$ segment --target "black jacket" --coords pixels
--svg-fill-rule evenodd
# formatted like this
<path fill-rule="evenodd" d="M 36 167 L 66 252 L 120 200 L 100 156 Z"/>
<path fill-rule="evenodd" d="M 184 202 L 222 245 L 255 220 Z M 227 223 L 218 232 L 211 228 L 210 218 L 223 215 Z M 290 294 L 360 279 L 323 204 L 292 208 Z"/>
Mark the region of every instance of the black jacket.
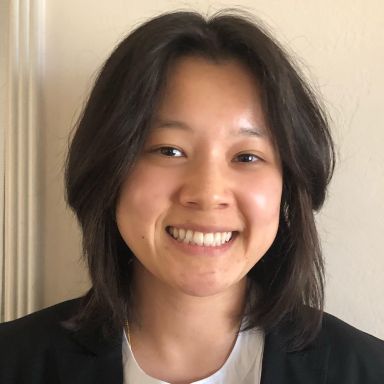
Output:
<path fill-rule="evenodd" d="M 66 320 L 76 307 L 78 300 L 71 300 L 46 309 L 20 319 L 0 325 L 0 384 L 123 384 L 122 349 L 122 337 L 107 342 L 93 334 L 75 333 L 67 330 L 59 322 Z M 317 339 L 311 347 L 299 352 L 287 352 L 284 345 L 284 333 L 280 328 L 266 334 L 261 384 L 384 384 L 384 342 L 374 337 L 359 331 L 330 315 L 325 314 L 322 329 Z"/>

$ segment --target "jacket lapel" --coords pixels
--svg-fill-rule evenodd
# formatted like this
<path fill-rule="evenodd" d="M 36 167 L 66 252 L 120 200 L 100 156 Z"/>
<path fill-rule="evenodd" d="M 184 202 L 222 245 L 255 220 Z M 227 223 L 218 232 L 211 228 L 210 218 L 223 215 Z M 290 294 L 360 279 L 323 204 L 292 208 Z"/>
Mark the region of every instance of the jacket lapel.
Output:
<path fill-rule="evenodd" d="M 71 333 L 67 342 L 57 346 L 55 352 L 56 370 L 58 378 L 57 381 L 61 384 L 123 384 L 122 351 L 121 336 L 107 342 L 101 340 L 96 336 L 79 332 L 77 333 Z"/>
<path fill-rule="evenodd" d="M 265 342 L 262 371 L 261 384 L 309 384 L 322 384 L 326 383 L 326 378 L 330 348 L 329 344 L 324 341 L 319 341 L 302 351 L 298 352 L 288 352 L 283 341 L 283 336 L 277 332 L 272 332 L 266 336 Z"/>

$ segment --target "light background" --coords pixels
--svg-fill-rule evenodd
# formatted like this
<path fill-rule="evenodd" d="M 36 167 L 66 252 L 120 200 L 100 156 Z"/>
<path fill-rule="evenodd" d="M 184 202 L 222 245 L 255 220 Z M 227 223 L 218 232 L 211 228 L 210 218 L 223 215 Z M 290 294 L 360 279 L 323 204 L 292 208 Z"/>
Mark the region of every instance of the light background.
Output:
<path fill-rule="evenodd" d="M 322 94 L 332 119 L 332 127 L 338 150 L 338 163 L 326 205 L 317 219 L 322 238 L 327 270 L 326 310 L 348 322 L 384 339 L 384 254 L 382 240 L 384 233 L 384 116 L 383 111 L 384 69 L 384 3 L 380 0 L 347 0 L 225 1 L 158 1 L 142 0 L 138 2 L 118 0 L 48 0 L 45 6 L 44 64 L 42 119 L 42 131 L 44 168 L 43 173 L 43 247 L 44 295 L 41 305 L 46 306 L 83 294 L 88 285 L 86 274 L 79 258 L 81 246 L 77 224 L 65 205 L 63 195 L 63 163 L 68 144 L 68 135 L 76 120 L 99 68 L 117 42 L 133 28 L 150 17 L 167 10 L 192 9 L 210 13 L 225 7 L 240 7 L 253 13 L 269 25 L 275 36 L 296 55 L 305 74 Z"/>

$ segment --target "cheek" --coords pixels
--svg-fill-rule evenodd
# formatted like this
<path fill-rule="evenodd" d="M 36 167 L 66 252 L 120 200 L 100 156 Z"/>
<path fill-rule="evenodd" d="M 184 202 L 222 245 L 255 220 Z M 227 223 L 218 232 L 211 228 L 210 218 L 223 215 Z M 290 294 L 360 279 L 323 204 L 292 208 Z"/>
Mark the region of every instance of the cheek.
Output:
<path fill-rule="evenodd" d="M 243 189 L 245 193 L 243 195 L 243 201 L 246 207 L 249 207 L 246 212 L 248 212 L 248 217 L 245 218 L 252 223 L 256 223 L 278 225 L 282 192 L 282 179 L 279 173 L 271 175 L 266 175 L 255 180 L 249 180 L 243 184 Z"/>
<path fill-rule="evenodd" d="M 158 201 L 160 197 L 158 188 L 154 188 L 153 179 L 150 174 L 140 171 L 140 169 L 135 169 L 129 176 L 123 185 L 121 190 L 119 199 L 116 208 L 116 218 L 119 231 L 122 237 L 130 249 L 138 256 L 149 247 L 151 247 L 153 242 L 153 235 L 155 224 L 155 220 L 158 213 Z"/>
<path fill-rule="evenodd" d="M 153 219 L 164 211 L 169 203 L 172 190 L 172 184 L 168 182 L 164 182 L 165 179 L 160 172 L 153 171 L 147 166 L 137 166 L 133 173 L 131 173 L 127 181 L 123 184 L 117 209 L 117 214 L 123 215 L 127 218 L 123 221 L 130 221 L 133 226 L 144 225 L 153 223 Z"/>

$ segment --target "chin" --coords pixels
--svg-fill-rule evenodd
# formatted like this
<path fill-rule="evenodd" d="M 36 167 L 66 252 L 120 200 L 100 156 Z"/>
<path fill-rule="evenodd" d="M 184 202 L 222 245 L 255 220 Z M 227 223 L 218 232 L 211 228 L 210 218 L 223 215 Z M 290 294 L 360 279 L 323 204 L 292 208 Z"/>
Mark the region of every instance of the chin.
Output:
<path fill-rule="evenodd" d="M 178 289 L 182 291 L 186 295 L 197 297 L 207 297 L 216 295 L 221 293 L 229 289 L 233 285 L 235 287 L 236 283 L 231 284 L 225 283 L 221 280 L 222 281 L 212 280 L 210 281 L 199 279 L 194 280 L 196 281 L 184 282 L 178 286 Z"/>

